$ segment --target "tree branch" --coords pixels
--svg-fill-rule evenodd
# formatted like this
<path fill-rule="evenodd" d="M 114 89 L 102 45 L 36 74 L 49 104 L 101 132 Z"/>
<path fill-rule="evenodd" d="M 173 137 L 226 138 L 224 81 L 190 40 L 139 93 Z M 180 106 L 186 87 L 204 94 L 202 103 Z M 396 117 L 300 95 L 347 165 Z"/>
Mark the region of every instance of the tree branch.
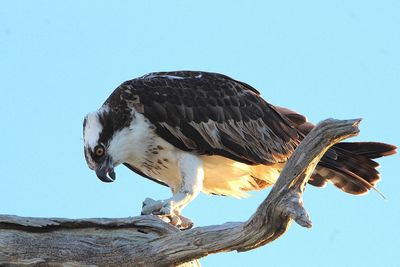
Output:
<path fill-rule="evenodd" d="M 76 266 L 96 265 L 101 266 L 169 266 L 183 264 L 180 266 L 200 266 L 196 260 L 211 253 L 227 251 L 247 251 L 264 245 L 278 238 L 285 233 L 292 219 L 304 227 L 311 227 L 311 222 L 302 202 L 302 196 L 305 186 L 317 163 L 330 146 L 344 139 L 359 134 L 358 125 L 361 120 L 338 120 L 328 119 L 318 124 L 305 138 L 290 158 L 276 183 L 267 197 L 248 221 L 213 226 L 199 227 L 193 229 L 181 231 L 152 215 L 117 219 L 82 219 L 76 220 L 53 218 L 31 218 L 6 215 L 0 215 L 0 264 L 29 266 L 36 265 L 43 266 L 69 264 Z"/>

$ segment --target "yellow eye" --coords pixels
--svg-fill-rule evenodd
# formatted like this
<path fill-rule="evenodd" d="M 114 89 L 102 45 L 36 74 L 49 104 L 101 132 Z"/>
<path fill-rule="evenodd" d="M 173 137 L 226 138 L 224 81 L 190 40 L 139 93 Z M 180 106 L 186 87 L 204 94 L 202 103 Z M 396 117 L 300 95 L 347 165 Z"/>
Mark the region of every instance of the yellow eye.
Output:
<path fill-rule="evenodd" d="M 104 147 L 99 145 L 100 146 L 96 146 L 94 151 L 96 156 L 99 157 L 103 156 L 105 152 L 105 151 Z"/>

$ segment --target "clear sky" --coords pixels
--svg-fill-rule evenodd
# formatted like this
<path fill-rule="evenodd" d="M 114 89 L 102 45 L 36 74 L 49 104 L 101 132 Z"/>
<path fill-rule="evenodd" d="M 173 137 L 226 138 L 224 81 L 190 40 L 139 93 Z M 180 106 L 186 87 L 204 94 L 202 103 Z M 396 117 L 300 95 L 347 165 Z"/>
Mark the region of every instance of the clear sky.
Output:
<path fill-rule="evenodd" d="M 354 140 L 373 140 L 399 144 L 400 56 L 400 2 L 395 0 L 369 1 L 174 1 L 2 1 L 0 9 L 0 85 L 1 99 L 0 214 L 80 218 L 85 217 L 126 217 L 140 214 L 141 202 L 147 197 L 166 198 L 171 195 L 167 189 L 138 176 L 121 166 L 116 169 L 117 181 L 110 184 L 102 183 L 86 165 L 83 154 L 82 135 L 82 121 L 87 112 L 96 110 L 120 83 L 152 71 L 189 69 L 220 72 L 248 83 L 260 90 L 267 101 L 294 109 L 305 114 L 314 122 L 330 117 L 343 119 L 362 117 L 361 134 Z M 284 236 L 271 244 L 250 252 L 212 255 L 202 260 L 204 266 L 399 266 L 400 231 L 398 224 L 400 217 L 400 179 L 397 169 L 400 157 L 395 156 L 380 160 L 383 180 L 378 186 L 388 199 L 384 200 L 375 192 L 358 198 L 341 192 L 332 186 L 322 189 L 308 187 L 305 193 L 305 205 L 313 221 L 313 229 L 304 229 L 294 224 Z M 243 200 L 201 195 L 183 213 L 200 225 L 219 224 L 228 221 L 241 221 L 248 218 L 267 194 L 267 190 L 253 194 L 251 198 Z"/>

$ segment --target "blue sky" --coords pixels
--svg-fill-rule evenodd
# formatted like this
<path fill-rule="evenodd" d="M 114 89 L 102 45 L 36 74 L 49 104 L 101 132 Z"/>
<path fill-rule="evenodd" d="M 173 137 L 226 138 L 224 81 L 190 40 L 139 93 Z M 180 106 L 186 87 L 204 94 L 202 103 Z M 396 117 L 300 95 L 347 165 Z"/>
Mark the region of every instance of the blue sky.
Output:
<path fill-rule="evenodd" d="M 0 86 L 2 101 L 0 106 L 2 151 L 0 155 L 1 184 L 0 191 L 0 213 L 30 216 L 71 217 L 126 217 L 140 214 L 141 203 L 146 197 L 167 198 L 171 194 L 167 189 L 137 176 L 121 166 L 117 168 L 117 181 L 111 184 L 102 183 L 86 165 L 83 155 L 82 136 L 82 120 L 86 113 L 96 110 L 120 82 L 154 71 L 190 69 L 220 72 L 248 83 L 260 90 L 267 101 L 297 110 L 314 122 L 330 117 L 343 119 L 362 117 L 361 134 L 354 140 L 372 140 L 399 144 L 398 108 L 400 97 L 400 1 L 162 1 L 3 1 L 0 11 Z M 308 187 L 305 193 L 305 205 L 313 221 L 313 229 L 304 229 L 294 224 L 283 237 L 269 245 L 250 252 L 211 255 L 201 261 L 204 266 L 398 266 L 400 203 L 398 168 L 399 156 L 381 159 L 383 180 L 379 185 L 387 200 L 374 193 L 360 197 L 349 196 L 330 186 L 324 189 Z M 267 194 L 266 190 L 255 194 L 244 200 L 200 195 L 184 212 L 200 226 L 247 219 Z"/>

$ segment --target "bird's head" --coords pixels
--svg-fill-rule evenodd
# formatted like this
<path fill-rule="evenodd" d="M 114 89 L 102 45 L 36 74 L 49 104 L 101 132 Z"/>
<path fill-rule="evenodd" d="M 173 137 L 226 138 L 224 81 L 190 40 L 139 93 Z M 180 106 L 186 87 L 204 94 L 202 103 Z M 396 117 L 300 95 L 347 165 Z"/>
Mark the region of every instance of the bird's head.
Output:
<path fill-rule="evenodd" d="M 116 178 L 114 168 L 119 164 L 124 162 L 127 156 L 126 143 L 128 139 L 126 131 L 130 129 L 126 127 L 122 127 L 121 123 L 115 120 L 116 115 L 108 109 L 103 107 L 99 111 L 87 114 L 85 118 L 83 124 L 84 154 L 89 168 L 95 171 L 98 178 L 104 182 L 113 182 Z"/>

